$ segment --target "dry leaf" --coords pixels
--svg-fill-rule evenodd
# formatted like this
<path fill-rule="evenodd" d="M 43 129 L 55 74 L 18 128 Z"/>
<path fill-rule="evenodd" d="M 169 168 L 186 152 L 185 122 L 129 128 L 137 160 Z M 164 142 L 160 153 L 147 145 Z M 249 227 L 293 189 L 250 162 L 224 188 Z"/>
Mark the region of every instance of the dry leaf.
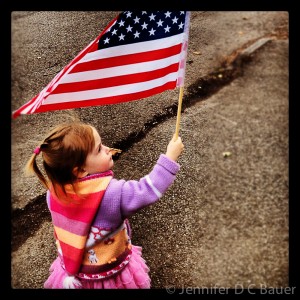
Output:
<path fill-rule="evenodd" d="M 109 152 L 112 152 L 112 155 L 116 155 L 117 153 L 121 153 L 122 151 L 122 150 L 114 148 L 110 148 Z"/>
<path fill-rule="evenodd" d="M 225 158 L 231 155 L 231 152 L 227 151 L 222 153 L 223 154 L 223 158 L 224 156 Z"/>

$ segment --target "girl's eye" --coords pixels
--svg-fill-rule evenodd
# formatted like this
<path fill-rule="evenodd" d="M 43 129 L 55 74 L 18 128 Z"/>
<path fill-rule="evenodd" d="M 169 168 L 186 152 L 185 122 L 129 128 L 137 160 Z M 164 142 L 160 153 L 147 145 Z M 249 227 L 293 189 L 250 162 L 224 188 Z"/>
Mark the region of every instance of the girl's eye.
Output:
<path fill-rule="evenodd" d="M 102 151 L 101 150 L 101 146 L 100 144 L 98 152 Z"/>

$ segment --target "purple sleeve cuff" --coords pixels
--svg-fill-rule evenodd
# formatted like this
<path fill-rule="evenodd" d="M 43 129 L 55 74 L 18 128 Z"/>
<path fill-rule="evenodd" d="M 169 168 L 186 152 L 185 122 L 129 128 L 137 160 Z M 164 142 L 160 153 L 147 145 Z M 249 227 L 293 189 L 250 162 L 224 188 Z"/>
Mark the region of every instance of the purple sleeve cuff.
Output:
<path fill-rule="evenodd" d="M 175 180 L 176 174 L 179 170 L 180 166 L 177 162 L 170 160 L 165 154 L 161 154 L 157 162 L 151 172 L 147 175 L 142 178 L 138 181 L 132 180 L 126 181 L 122 187 L 121 196 L 121 211 L 123 216 L 127 217 L 144 207 L 154 203 L 160 198 Z"/>
<path fill-rule="evenodd" d="M 176 175 L 180 168 L 180 165 L 176 162 L 168 158 L 165 154 L 161 154 L 157 162 L 157 164 L 161 165 L 162 166 L 171 173 L 175 175 Z"/>
<path fill-rule="evenodd" d="M 180 165 L 176 162 L 172 160 L 169 159 L 165 154 L 161 154 L 157 162 L 149 176 L 150 179 L 154 188 L 158 190 L 161 194 L 164 194 L 171 184 L 174 182 L 176 175 L 180 168 Z"/>

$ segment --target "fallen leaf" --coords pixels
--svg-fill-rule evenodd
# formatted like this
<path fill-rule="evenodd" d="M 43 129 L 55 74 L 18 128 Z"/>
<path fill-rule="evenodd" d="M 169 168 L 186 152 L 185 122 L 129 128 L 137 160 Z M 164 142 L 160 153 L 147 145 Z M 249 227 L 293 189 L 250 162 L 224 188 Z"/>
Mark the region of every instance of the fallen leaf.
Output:
<path fill-rule="evenodd" d="M 231 152 L 227 151 L 222 153 L 223 154 L 223 158 L 224 156 L 225 158 L 230 156 L 231 154 Z"/>
<path fill-rule="evenodd" d="M 110 148 L 109 152 L 112 152 L 112 155 L 116 155 L 117 153 L 121 153 L 122 151 L 122 150 L 114 148 Z"/>

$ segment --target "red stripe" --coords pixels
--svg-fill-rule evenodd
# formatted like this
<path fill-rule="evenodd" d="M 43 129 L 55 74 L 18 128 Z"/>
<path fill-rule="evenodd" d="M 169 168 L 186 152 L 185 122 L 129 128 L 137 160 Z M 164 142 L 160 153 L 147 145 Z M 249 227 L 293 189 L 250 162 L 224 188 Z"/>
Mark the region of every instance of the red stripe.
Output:
<path fill-rule="evenodd" d="M 159 78 L 164 76 L 170 73 L 177 72 L 179 67 L 179 63 L 176 63 L 161 69 L 152 71 L 126 75 L 112 77 L 80 82 L 68 83 L 63 83 L 57 86 L 57 88 L 51 93 L 53 94 L 66 93 L 82 91 L 109 87 L 129 84 L 147 81 Z"/>
<path fill-rule="evenodd" d="M 15 118 L 19 116 L 22 112 L 25 109 L 30 105 L 35 102 L 39 94 L 37 95 L 28 102 L 15 111 L 13 112 L 12 117 Z"/>
<path fill-rule="evenodd" d="M 138 92 L 130 94 L 126 94 L 118 96 L 113 96 L 105 98 L 94 99 L 92 100 L 76 101 L 72 102 L 72 98 L 67 102 L 51 104 L 45 104 L 39 107 L 34 113 L 44 112 L 49 111 L 63 109 L 68 109 L 84 107 L 114 104 L 136 100 L 149 97 L 153 95 L 157 94 L 169 89 L 174 89 L 176 86 L 176 81 L 172 81 L 165 84 L 161 86 L 150 89 L 146 91 Z"/>
<path fill-rule="evenodd" d="M 171 47 L 162 49 L 149 51 L 140 53 L 123 55 L 120 55 L 116 57 L 112 57 L 95 60 L 86 62 L 80 63 L 73 68 L 68 74 L 101 69 L 113 67 L 122 65 L 126 65 L 156 60 L 165 58 L 174 55 L 179 54 L 181 51 L 182 43 Z"/>
<path fill-rule="evenodd" d="M 63 241 L 60 241 L 61 251 L 62 249 L 64 263 L 67 271 L 72 274 L 76 274 L 78 272 L 79 268 L 80 267 L 84 252 L 84 248 L 82 249 L 78 249 L 62 242 Z"/>

